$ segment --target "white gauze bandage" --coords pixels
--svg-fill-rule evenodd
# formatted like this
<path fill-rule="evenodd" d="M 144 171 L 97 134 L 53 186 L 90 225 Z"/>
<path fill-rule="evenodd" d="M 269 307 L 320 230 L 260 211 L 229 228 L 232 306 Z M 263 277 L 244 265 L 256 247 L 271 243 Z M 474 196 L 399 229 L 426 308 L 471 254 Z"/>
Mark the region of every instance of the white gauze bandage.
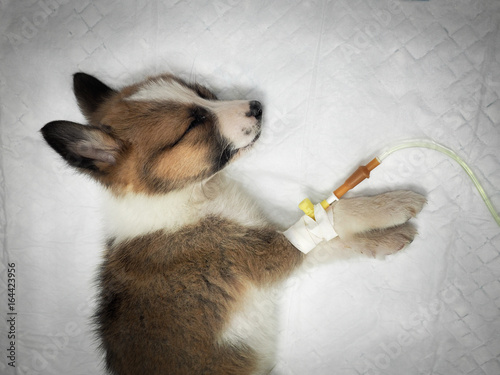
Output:
<path fill-rule="evenodd" d="M 302 252 L 306 254 L 309 252 L 320 243 L 334 238 L 338 235 L 334 228 L 333 209 L 325 210 L 319 203 L 314 206 L 314 214 L 315 220 L 307 215 L 302 216 L 298 221 L 283 233 L 290 242 Z"/>

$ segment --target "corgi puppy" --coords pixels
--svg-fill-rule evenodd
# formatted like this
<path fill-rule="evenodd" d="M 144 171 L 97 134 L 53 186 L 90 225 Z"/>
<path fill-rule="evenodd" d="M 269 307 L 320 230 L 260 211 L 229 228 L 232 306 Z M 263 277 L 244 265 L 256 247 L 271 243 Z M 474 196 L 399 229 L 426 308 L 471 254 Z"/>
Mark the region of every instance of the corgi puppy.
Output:
<path fill-rule="evenodd" d="M 267 374 L 273 369 L 276 338 L 273 303 L 280 283 L 302 264 L 326 257 L 314 255 L 323 250 L 332 259 L 359 254 L 381 255 L 394 253 L 412 241 L 417 231 L 407 222 L 422 209 L 425 198 L 413 192 L 397 191 L 371 197 L 343 199 L 332 205 L 335 229 L 339 236 L 322 244 L 306 255 L 295 248 L 280 231 L 273 227 L 251 201 L 220 172 L 255 143 L 260 136 L 263 107 L 257 100 L 220 101 L 207 87 L 190 83 L 169 74 L 157 76 L 119 90 L 113 89 L 90 75 L 78 72 L 74 77 L 74 92 L 88 125 L 65 121 L 56 121 L 46 124 L 41 131 L 48 144 L 64 158 L 69 165 L 90 176 L 105 187 L 105 215 L 106 250 L 98 278 L 100 290 L 94 320 L 108 372 L 115 375 L 163 374 Z"/>

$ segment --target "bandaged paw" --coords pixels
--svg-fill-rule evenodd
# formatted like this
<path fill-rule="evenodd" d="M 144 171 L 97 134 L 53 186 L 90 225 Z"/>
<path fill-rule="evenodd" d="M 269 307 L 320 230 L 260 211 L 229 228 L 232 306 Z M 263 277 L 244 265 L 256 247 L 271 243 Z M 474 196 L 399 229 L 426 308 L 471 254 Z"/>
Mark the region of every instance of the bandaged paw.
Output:
<path fill-rule="evenodd" d="M 298 249 L 302 252 L 306 254 L 309 252 L 320 243 L 332 239 L 338 235 L 334 229 L 333 210 L 330 208 L 326 210 L 319 203 L 314 206 L 314 215 L 315 219 L 313 219 L 307 215 L 302 216 L 297 222 L 283 233 L 288 240 Z"/>

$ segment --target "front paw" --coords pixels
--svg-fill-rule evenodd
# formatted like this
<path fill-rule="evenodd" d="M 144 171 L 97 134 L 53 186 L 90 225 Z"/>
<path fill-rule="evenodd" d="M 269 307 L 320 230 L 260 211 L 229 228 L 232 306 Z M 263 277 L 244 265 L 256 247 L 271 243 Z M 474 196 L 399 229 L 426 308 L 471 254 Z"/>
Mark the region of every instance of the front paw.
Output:
<path fill-rule="evenodd" d="M 409 220 L 417 215 L 422 209 L 426 201 L 425 197 L 411 191 L 394 191 L 371 197 L 363 197 L 347 199 L 342 199 L 336 203 L 333 208 L 335 228 L 340 237 L 346 237 L 360 233 L 380 229 L 389 228 L 404 224 Z"/>
<path fill-rule="evenodd" d="M 406 222 L 417 215 L 420 212 L 427 201 L 423 195 L 410 191 L 396 191 L 383 194 L 377 197 L 379 200 L 380 207 L 386 207 L 388 215 L 385 227 L 397 226 Z"/>
<path fill-rule="evenodd" d="M 356 243 L 356 246 L 360 248 L 365 255 L 370 255 L 376 258 L 383 258 L 388 255 L 393 254 L 403 249 L 412 242 L 417 233 L 416 227 L 409 223 L 404 223 L 404 224 L 390 228 L 384 229 L 379 229 L 357 235 L 351 240 Z"/>

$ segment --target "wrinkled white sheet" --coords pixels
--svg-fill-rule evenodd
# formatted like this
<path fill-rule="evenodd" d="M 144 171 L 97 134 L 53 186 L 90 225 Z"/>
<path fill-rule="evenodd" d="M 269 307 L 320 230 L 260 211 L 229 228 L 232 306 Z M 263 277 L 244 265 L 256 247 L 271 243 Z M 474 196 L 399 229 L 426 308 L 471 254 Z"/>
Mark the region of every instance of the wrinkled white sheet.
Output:
<path fill-rule="evenodd" d="M 274 221 L 285 227 L 302 215 L 296 206 L 305 196 L 319 202 L 361 164 L 370 160 L 383 148 L 405 138 L 429 137 L 454 149 L 471 164 L 496 207 L 500 207 L 500 2 L 494 0 L 380 1 L 343 0 L 279 1 L 251 0 L 179 1 L 0 0 L 0 163 L 0 237 L 2 241 L 0 277 L 0 374 L 98 374 L 104 372 L 89 327 L 94 289 L 92 282 L 101 254 L 101 233 L 98 190 L 94 183 L 70 170 L 43 141 L 38 131 L 45 123 L 57 119 L 83 121 L 71 92 L 71 74 L 79 70 L 94 74 L 112 86 L 126 85 L 146 75 L 169 71 L 211 86 L 223 98 L 255 98 L 265 103 L 264 134 L 253 152 L 229 169 L 232 175 L 242 182 Z M 349 195 L 361 195 L 408 187 L 427 195 L 429 203 L 416 221 L 420 234 L 407 250 L 384 261 L 360 260 L 321 267 L 290 279 L 283 297 L 279 360 L 274 374 L 410 374 L 500 374 L 500 232 L 466 175 L 452 160 L 433 151 L 412 149 L 393 154 Z M 15 263 L 15 315 L 8 315 L 8 263 Z M 8 366 L 10 318 L 15 317 L 15 368 Z"/>

